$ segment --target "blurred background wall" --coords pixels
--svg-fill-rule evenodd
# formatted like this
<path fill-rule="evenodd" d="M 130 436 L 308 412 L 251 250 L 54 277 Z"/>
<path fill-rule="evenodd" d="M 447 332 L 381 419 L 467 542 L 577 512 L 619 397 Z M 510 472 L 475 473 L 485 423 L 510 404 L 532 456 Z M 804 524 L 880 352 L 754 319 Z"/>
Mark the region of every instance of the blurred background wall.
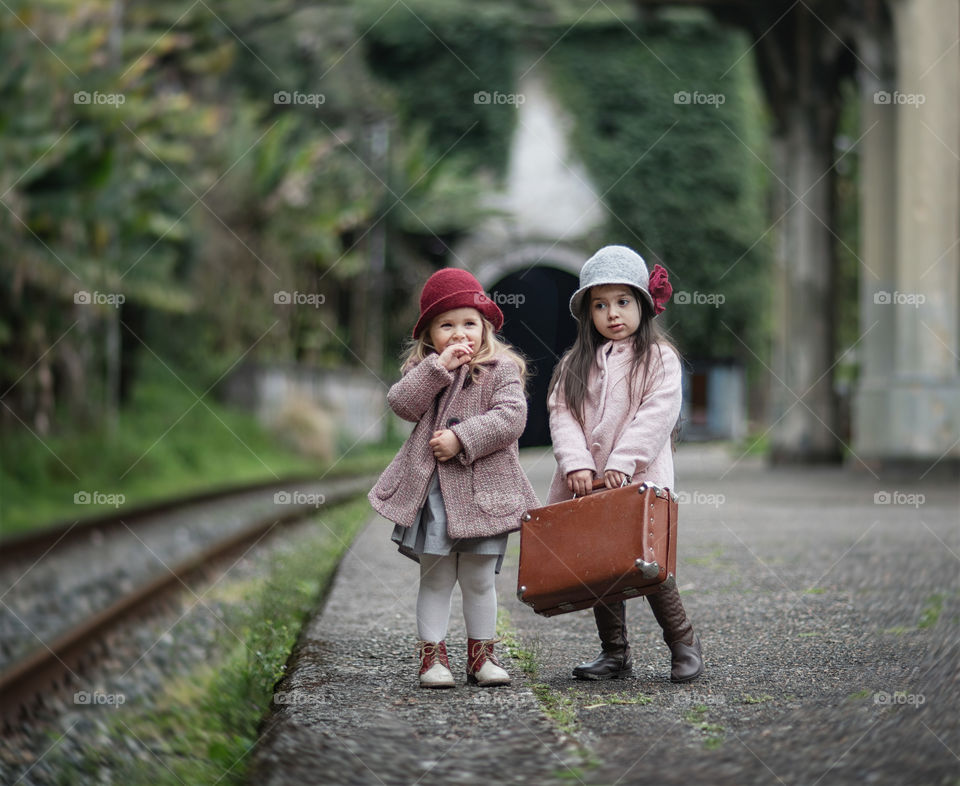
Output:
<path fill-rule="evenodd" d="M 625 243 L 670 271 L 676 295 L 661 318 L 687 360 L 684 420 L 687 437 L 735 439 L 780 461 L 933 462 L 960 460 L 960 227 L 960 54 L 956 46 L 960 10 L 953 1 L 753 2 L 481 3 L 365 0 L 330 4 L 64 2 L 10 2 L 0 13 L 0 415 L 6 476 L 62 472 L 71 462 L 36 445 L 92 433 L 116 447 L 122 440 L 124 413 L 171 411 L 156 430 L 175 429 L 184 408 L 216 395 L 267 414 L 294 397 L 332 422 L 340 450 L 396 432 L 382 400 L 416 313 L 419 288 L 431 271 L 448 264 L 472 269 L 506 312 L 505 334 L 533 361 L 528 444 L 543 444 L 547 435 L 543 401 L 553 363 L 574 338 L 566 302 L 581 264 L 600 244 Z"/>

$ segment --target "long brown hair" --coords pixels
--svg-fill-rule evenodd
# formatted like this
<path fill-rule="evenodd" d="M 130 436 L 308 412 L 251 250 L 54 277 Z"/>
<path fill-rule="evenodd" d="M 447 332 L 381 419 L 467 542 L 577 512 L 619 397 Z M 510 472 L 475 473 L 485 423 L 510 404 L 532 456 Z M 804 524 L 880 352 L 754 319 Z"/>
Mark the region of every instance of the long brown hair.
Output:
<path fill-rule="evenodd" d="M 523 356 L 513 347 L 498 337 L 492 323 L 481 314 L 480 318 L 483 326 L 481 345 L 469 362 L 468 367 L 472 378 L 476 380 L 480 373 L 481 365 L 495 358 L 505 357 L 511 360 L 518 366 L 521 383 L 525 390 L 527 374 L 527 364 Z M 430 342 L 429 327 L 421 331 L 420 335 L 408 344 L 401 359 L 401 371 L 406 372 L 429 355 L 438 352 Z"/>
<path fill-rule="evenodd" d="M 590 290 L 580 298 L 577 336 L 573 345 L 564 355 L 555 368 L 549 387 L 550 396 L 559 384 L 563 397 L 568 408 L 582 427 L 584 423 L 584 404 L 586 399 L 590 372 L 596 364 L 597 349 L 609 340 L 601 335 L 594 325 L 591 313 L 591 303 Z M 639 390 L 646 391 L 647 379 L 653 347 L 660 353 L 665 346 L 679 354 L 669 337 L 654 318 L 654 309 L 640 290 L 631 286 L 630 290 L 641 308 L 641 318 L 638 328 L 632 337 L 633 358 L 629 376 L 629 388 L 632 397 L 638 375 L 642 374 Z"/>

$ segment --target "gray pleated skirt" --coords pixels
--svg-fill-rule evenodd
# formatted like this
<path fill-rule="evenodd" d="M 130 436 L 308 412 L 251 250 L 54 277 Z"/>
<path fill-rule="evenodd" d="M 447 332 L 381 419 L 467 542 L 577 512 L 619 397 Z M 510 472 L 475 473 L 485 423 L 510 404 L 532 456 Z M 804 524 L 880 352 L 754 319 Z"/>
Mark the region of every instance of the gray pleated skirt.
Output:
<path fill-rule="evenodd" d="M 398 546 L 400 553 L 418 562 L 420 554 L 426 554 L 443 556 L 452 553 L 465 553 L 498 556 L 495 571 L 500 572 L 507 544 L 508 534 L 485 537 L 451 539 L 447 531 L 447 518 L 437 473 L 434 472 L 426 501 L 413 525 L 409 528 L 395 525 L 391 538 Z"/>

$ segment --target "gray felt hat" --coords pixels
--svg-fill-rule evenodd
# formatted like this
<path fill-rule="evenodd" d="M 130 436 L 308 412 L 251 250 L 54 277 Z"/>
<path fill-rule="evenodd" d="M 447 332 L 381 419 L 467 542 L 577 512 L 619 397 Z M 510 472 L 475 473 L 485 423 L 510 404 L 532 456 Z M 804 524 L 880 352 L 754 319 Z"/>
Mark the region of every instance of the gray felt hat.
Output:
<path fill-rule="evenodd" d="M 580 286 L 570 299 L 570 310 L 574 317 L 579 319 L 578 315 L 583 295 L 593 286 L 612 284 L 627 284 L 640 290 L 653 307 L 654 301 L 649 291 L 649 273 L 645 262 L 641 256 L 631 249 L 624 246 L 613 245 L 601 248 L 582 267 L 579 280 Z"/>

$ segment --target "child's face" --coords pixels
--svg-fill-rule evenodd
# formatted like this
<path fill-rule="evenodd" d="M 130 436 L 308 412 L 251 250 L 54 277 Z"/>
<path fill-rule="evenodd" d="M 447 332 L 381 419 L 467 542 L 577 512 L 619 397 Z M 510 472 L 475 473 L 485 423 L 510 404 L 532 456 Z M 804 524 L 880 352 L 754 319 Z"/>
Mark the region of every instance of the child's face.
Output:
<path fill-rule="evenodd" d="M 429 333 L 430 342 L 437 352 L 441 353 L 449 344 L 456 343 L 466 344 L 473 352 L 477 352 L 481 347 L 483 336 L 483 325 L 480 313 L 476 308 L 464 307 L 442 313 L 434 318 L 430 324 Z"/>
<path fill-rule="evenodd" d="M 629 287 L 621 284 L 612 284 L 592 287 L 589 293 L 591 314 L 594 326 L 605 339 L 618 340 L 634 335 L 640 325 L 641 315 L 640 305 Z"/>

